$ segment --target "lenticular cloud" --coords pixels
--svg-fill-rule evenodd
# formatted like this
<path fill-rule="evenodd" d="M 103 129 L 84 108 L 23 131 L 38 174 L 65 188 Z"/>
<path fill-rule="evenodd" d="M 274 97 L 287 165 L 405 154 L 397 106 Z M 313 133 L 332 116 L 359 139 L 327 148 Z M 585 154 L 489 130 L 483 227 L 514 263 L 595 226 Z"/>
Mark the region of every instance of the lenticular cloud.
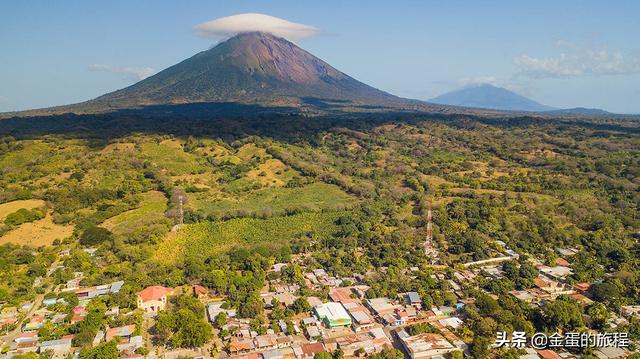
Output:
<path fill-rule="evenodd" d="M 319 30 L 312 26 L 292 22 L 268 15 L 255 13 L 246 13 L 220 18 L 197 25 L 194 28 L 197 34 L 202 37 L 219 39 L 233 36 L 239 33 L 256 31 L 267 32 L 294 41 L 317 34 Z"/>

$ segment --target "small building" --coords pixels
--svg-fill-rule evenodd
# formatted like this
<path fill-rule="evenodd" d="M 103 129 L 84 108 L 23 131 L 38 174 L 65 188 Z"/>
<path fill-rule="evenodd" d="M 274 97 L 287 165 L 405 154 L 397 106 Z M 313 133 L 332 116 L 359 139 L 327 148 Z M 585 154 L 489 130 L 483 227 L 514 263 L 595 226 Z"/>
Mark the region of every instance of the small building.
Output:
<path fill-rule="evenodd" d="M 351 318 L 345 309 L 340 303 L 334 302 L 329 302 L 314 308 L 315 313 L 319 320 L 323 321 L 327 327 L 332 328 L 342 326 L 350 326 L 352 323 Z"/>
<path fill-rule="evenodd" d="M 409 336 L 404 330 L 397 333 L 406 351 L 412 359 L 423 358 L 429 358 L 458 350 L 458 349 L 446 340 L 442 335 L 433 333 L 424 333 L 412 336 Z"/>
<path fill-rule="evenodd" d="M 375 298 L 367 300 L 366 304 L 371 310 L 374 314 L 381 318 L 386 314 L 389 314 L 394 312 L 396 308 L 396 305 L 392 304 L 388 298 L 383 297 L 381 298 Z"/>
<path fill-rule="evenodd" d="M 422 308 L 422 302 L 421 298 L 417 292 L 407 292 L 405 298 L 406 304 L 410 305 L 414 307 L 419 310 Z"/>
<path fill-rule="evenodd" d="M 217 302 L 212 302 L 207 305 L 207 313 L 209 320 L 213 323 L 215 319 L 219 314 L 224 312 L 226 314 L 227 318 L 231 318 L 236 317 L 237 313 L 235 309 L 224 309 L 223 307 L 226 302 L 221 301 Z"/>
<path fill-rule="evenodd" d="M 278 349 L 270 349 L 272 350 L 268 350 L 261 353 L 262 355 L 262 359 L 283 359 L 284 356 L 283 356 L 282 352 Z"/>
<path fill-rule="evenodd" d="M 399 316 L 395 313 L 390 313 L 383 315 L 382 318 L 383 323 L 387 326 L 397 326 L 404 325 L 405 321 Z"/>
<path fill-rule="evenodd" d="M 115 338 L 129 339 L 132 336 L 136 329 L 136 325 L 128 325 L 126 326 L 125 326 L 113 328 L 108 329 L 106 333 L 105 339 L 107 342 L 110 341 Z"/>
<path fill-rule="evenodd" d="M 173 294 L 174 289 L 160 286 L 152 286 L 145 289 L 137 293 L 137 307 L 144 310 L 145 313 L 151 313 L 155 314 L 160 311 L 165 309 L 167 302 L 167 297 Z"/>
<path fill-rule="evenodd" d="M 256 337 L 255 336 L 254 342 L 256 349 L 264 350 L 265 349 L 273 349 L 277 348 L 277 339 L 276 335 L 272 334 L 266 334 L 264 335 L 260 335 Z"/>
<path fill-rule="evenodd" d="M 313 341 L 320 339 L 322 336 L 322 334 L 320 330 L 317 326 L 313 325 L 312 325 L 305 328 L 306 335 L 308 339 L 308 340 Z"/>
<path fill-rule="evenodd" d="M 39 352 L 42 353 L 48 350 L 52 350 L 55 354 L 62 355 L 69 353 L 71 349 L 72 345 L 72 337 L 64 337 L 66 338 L 55 340 L 45 341 L 40 344 L 39 348 Z"/>
<path fill-rule="evenodd" d="M 591 283 L 585 282 L 581 282 L 573 285 L 573 288 L 580 292 L 587 292 L 589 291 L 591 287 Z"/>
<path fill-rule="evenodd" d="M 204 287 L 200 285 L 193 285 L 192 288 L 193 296 L 198 299 L 202 300 L 206 300 L 209 299 L 209 291 Z"/>
<path fill-rule="evenodd" d="M 299 346 L 294 346 L 293 349 L 294 354 L 297 359 L 310 359 L 314 358 L 316 354 L 327 351 L 325 347 L 322 343 L 316 342 L 318 343 L 313 343 L 303 344 Z"/>
<path fill-rule="evenodd" d="M 235 338 L 233 339 L 232 339 L 229 345 L 229 351 L 236 354 L 238 353 L 242 353 L 251 351 L 255 349 L 255 345 L 252 339 Z"/>
<path fill-rule="evenodd" d="M 355 355 L 356 351 L 361 349 L 369 354 L 380 351 L 386 347 L 392 347 L 391 343 L 389 339 L 381 328 L 376 328 L 370 331 L 354 334 L 336 338 L 336 342 L 338 346 L 344 353 L 344 355 L 350 357 Z"/>

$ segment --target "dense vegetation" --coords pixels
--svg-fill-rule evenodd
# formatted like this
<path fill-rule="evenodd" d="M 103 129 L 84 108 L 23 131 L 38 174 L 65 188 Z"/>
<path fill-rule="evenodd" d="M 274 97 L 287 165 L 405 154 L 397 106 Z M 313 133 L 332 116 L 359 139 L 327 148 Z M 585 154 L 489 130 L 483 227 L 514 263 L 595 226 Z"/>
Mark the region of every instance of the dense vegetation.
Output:
<path fill-rule="evenodd" d="M 227 297 L 242 317 L 262 318 L 262 304 L 258 295 L 272 263 L 306 253 L 305 264 L 345 276 L 370 272 L 368 296 L 392 295 L 412 289 L 419 292 L 427 304 L 454 304 L 456 299 L 446 281 L 436 281 L 423 251 L 426 210 L 431 200 L 434 211 L 434 234 L 445 276 L 461 264 L 502 254 L 502 241 L 522 255 L 519 261 L 504 266 L 507 277 L 478 285 L 498 295 L 498 300 L 477 293 L 478 302 L 464 309 L 470 319 L 462 336 L 471 343 L 475 355 L 483 356 L 497 327 L 528 331 L 581 328 L 585 310 L 597 317 L 604 310 L 617 310 L 622 304 L 640 304 L 640 217 L 640 140 L 638 123 L 534 119 L 432 118 L 416 115 L 371 114 L 329 118 L 278 117 L 212 122 L 191 119 L 175 126 L 164 120 L 97 118 L 92 123 L 83 118 L 63 118 L 64 124 L 21 124 L 0 141 L 0 204 L 28 198 L 45 199 L 56 223 L 74 225 L 73 236 L 34 251 L 18 244 L 0 245 L 0 298 L 18 303 L 45 291 L 52 283 L 32 284 L 54 262 L 56 250 L 72 248 L 72 255 L 64 260 L 65 270 L 53 276 L 61 284 L 76 270 L 85 272 L 84 286 L 122 279 L 127 283 L 119 295 L 107 300 L 118 301 L 122 308 L 135 308 L 132 293 L 148 285 L 176 286 L 198 282 Z M 528 254 L 551 264 L 558 257 L 557 248 L 575 248 L 569 282 L 598 281 L 591 291 L 606 307 L 582 308 L 569 299 L 558 300 L 538 311 L 505 295 L 508 290 L 530 288 L 536 271 L 525 260 Z M 162 319 L 161 333 L 172 346 L 196 346 L 189 338 L 192 328 L 181 328 L 177 323 L 190 321 L 200 308 L 181 309 Z M 105 323 L 105 317 L 66 328 L 83 340 Z M 37 216 L 27 209 L 4 219 L 4 223 L 18 228 Z M 303 281 L 295 266 L 279 275 L 293 284 Z M 287 318 L 297 308 L 282 308 L 282 318 Z M 631 335 L 640 336 L 639 323 L 632 323 Z M 98 248 L 94 258 L 79 249 Z M 172 232 L 171 228 L 183 219 L 183 227 Z M 99 357 L 97 353 L 85 352 L 83 357 Z M 305 294 L 326 297 L 326 292 Z"/>

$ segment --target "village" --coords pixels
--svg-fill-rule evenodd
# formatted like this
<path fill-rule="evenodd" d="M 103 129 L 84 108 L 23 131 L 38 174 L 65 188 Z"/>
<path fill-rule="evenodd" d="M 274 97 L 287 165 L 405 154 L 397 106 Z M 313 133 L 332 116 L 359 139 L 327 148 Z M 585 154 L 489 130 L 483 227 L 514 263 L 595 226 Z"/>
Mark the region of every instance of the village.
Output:
<path fill-rule="evenodd" d="M 502 243 L 505 249 L 505 256 L 463 266 L 454 270 L 435 271 L 431 278 L 437 281 L 447 282 L 450 289 L 445 305 L 426 306 L 418 292 L 399 293 L 396 297 L 367 297 L 366 273 L 339 278 L 331 275 L 321 268 L 305 268 L 304 285 L 310 290 L 327 290 L 328 297 L 300 296 L 301 285 L 284 283 L 277 275 L 293 263 L 276 263 L 269 269 L 275 279 L 269 279 L 259 294 L 266 314 L 282 308 L 303 307 L 302 311 L 289 318 L 256 325 L 252 318 L 239 318 L 236 308 L 229 307 L 224 298 L 198 284 L 173 288 L 150 286 L 135 294 L 137 309 L 124 314 L 118 307 L 103 308 L 105 318 L 137 315 L 141 320 L 122 326 L 101 328 L 90 343 L 94 347 L 114 340 L 122 358 L 230 357 L 248 359 L 316 358 L 324 353 L 334 357 L 363 357 L 395 348 L 409 358 L 458 358 L 471 355 L 468 344 L 457 334 L 465 322 L 464 307 L 475 302 L 476 298 L 464 296 L 465 288 L 476 286 L 478 281 L 496 280 L 505 276 L 504 264 L 519 257 Z M 0 326 L 2 330 L 2 359 L 30 353 L 41 353 L 57 359 L 78 356 L 78 348 L 73 347 L 73 334 L 52 340 L 43 340 L 42 334 L 45 329 L 63 322 L 78 323 L 87 317 L 92 300 L 119 293 L 125 282 L 119 281 L 88 287 L 80 286 L 83 272 L 75 272 L 71 280 L 38 297 L 36 301 L 15 306 L 3 305 L 0 311 Z M 155 344 L 153 327 L 156 316 L 168 308 L 171 298 L 178 295 L 194 296 L 204 307 L 206 319 L 215 329 L 214 339 L 202 347 L 187 349 L 170 349 Z M 538 272 L 532 289 L 509 291 L 510 296 L 537 307 L 562 295 L 569 296 L 586 307 L 594 302 L 589 297 L 590 282 L 569 284 L 564 279 L 572 273 L 570 260 L 575 251 L 560 248 L 553 267 L 534 259 L 528 259 Z M 522 358 L 531 359 L 540 358 L 551 359 L 576 357 L 561 348 L 535 350 L 525 346 Z M 631 317 L 640 315 L 640 306 L 624 306 L 620 314 L 610 313 L 607 324 L 612 328 L 625 324 Z M 594 355 L 604 359 L 625 357 L 630 353 L 622 347 L 597 348 Z M 60 264 L 71 251 L 66 250 L 59 253 L 59 258 L 48 271 L 48 277 L 65 268 Z M 77 302 L 70 315 L 58 311 L 59 305 L 70 301 Z M 291 261 L 300 265 L 303 258 L 297 257 Z M 411 266 L 407 274 L 420 269 Z M 383 273 L 387 268 L 378 268 Z"/>

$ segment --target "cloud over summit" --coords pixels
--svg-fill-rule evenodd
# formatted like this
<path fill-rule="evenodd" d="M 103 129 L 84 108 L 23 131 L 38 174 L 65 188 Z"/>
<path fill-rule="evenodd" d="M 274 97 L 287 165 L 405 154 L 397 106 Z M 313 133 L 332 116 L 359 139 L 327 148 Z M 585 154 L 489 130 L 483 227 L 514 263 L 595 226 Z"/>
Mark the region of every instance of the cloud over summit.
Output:
<path fill-rule="evenodd" d="M 294 41 L 315 35 L 320 31 L 313 26 L 291 22 L 286 20 L 268 15 L 256 13 L 245 13 L 216 19 L 194 26 L 195 33 L 202 37 L 218 39 L 228 38 L 239 33 L 257 31 L 266 32 Z"/>

